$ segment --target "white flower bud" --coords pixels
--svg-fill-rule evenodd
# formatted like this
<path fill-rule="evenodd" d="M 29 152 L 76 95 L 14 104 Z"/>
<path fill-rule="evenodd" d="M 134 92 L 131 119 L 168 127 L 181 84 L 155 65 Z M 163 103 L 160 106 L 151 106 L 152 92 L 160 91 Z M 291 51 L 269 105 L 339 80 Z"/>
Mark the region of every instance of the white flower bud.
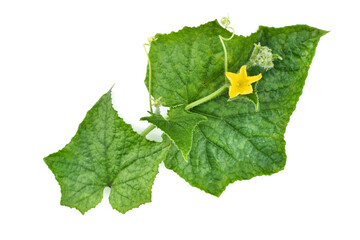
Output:
<path fill-rule="evenodd" d="M 273 60 L 277 59 L 282 60 L 282 59 L 279 55 L 273 54 L 271 49 L 265 46 L 261 46 L 259 42 L 258 44 L 254 44 L 254 49 L 248 63 L 249 66 L 259 66 L 264 68 L 267 70 L 268 70 L 274 67 Z"/>

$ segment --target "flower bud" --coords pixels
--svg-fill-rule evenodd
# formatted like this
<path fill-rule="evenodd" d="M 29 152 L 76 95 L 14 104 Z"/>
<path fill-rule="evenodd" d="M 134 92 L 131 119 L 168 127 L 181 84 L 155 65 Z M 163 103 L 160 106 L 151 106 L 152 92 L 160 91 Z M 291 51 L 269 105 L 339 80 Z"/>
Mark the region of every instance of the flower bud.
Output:
<path fill-rule="evenodd" d="M 277 59 L 282 60 L 282 59 L 279 55 L 273 54 L 271 49 L 265 46 L 261 46 L 259 42 L 258 44 L 254 44 L 254 49 L 249 60 L 248 66 L 259 66 L 264 68 L 267 70 L 268 70 L 274 67 L 273 60 Z"/>

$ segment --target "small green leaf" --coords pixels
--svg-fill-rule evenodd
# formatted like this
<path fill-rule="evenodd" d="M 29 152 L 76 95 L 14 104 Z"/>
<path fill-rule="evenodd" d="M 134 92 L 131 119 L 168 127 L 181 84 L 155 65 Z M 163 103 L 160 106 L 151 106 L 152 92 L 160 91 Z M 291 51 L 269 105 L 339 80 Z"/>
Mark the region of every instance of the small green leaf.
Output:
<path fill-rule="evenodd" d="M 236 36 L 231 40 L 225 43 L 228 53 L 228 71 L 237 72 L 241 66 L 247 64 L 253 49 L 254 43 L 258 43 L 271 49 L 273 53 L 282 57 L 282 61 L 276 61 L 273 68 L 268 71 L 263 72 L 263 77 L 256 86 L 256 94 L 252 101 L 261 104 L 257 112 L 252 102 L 240 100 L 228 101 L 229 97 L 226 93 L 189 111 L 205 116 L 208 120 L 197 125 L 194 131 L 192 146 L 188 158 L 188 162 L 183 161 L 182 154 L 174 144 L 168 152 L 165 161 L 166 167 L 172 169 L 192 185 L 214 195 L 219 196 L 225 189 L 227 185 L 237 180 L 249 179 L 256 176 L 273 174 L 283 169 L 286 161 L 284 133 L 292 113 L 300 96 L 319 40 L 327 32 L 322 30 L 303 25 L 298 25 L 281 28 L 260 27 L 258 31 L 248 37 Z M 224 84 L 224 55 L 218 35 L 226 37 L 232 35 L 215 21 L 193 28 L 185 28 L 176 33 L 155 35 L 159 39 L 151 45 L 150 56 L 153 70 L 152 81 L 152 93 L 156 99 L 161 97 L 166 106 L 172 108 L 182 104 L 188 104 L 206 96 L 215 91 Z M 249 75 L 259 74 L 255 72 Z"/>
<path fill-rule="evenodd" d="M 192 145 L 193 137 L 193 132 L 195 128 L 199 123 L 207 120 L 208 119 L 204 116 L 186 111 L 183 107 L 180 106 L 175 108 L 171 108 L 168 113 L 168 117 L 166 119 L 159 114 L 153 114 L 150 116 L 141 118 L 141 120 L 146 120 L 159 128 L 167 134 L 168 136 L 175 144 L 182 153 L 184 159 L 187 160 L 187 157 Z"/>
<path fill-rule="evenodd" d="M 109 200 L 113 208 L 123 213 L 151 201 L 151 188 L 158 170 L 158 165 L 163 159 L 163 150 L 168 147 L 162 143 L 149 141 L 133 131 L 132 127 L 124 122 L 113 108 L 111 101 L 111 92 L 104 94 L 87 114 L 76 134 L 69 143 L 61 150 L 48 156 L 44 160 L 60 185 L 62 195 L 60 204 L 76 208 L 83 214 L 101 202 L 104 188 L 108 185 L 111 189 Z"/>

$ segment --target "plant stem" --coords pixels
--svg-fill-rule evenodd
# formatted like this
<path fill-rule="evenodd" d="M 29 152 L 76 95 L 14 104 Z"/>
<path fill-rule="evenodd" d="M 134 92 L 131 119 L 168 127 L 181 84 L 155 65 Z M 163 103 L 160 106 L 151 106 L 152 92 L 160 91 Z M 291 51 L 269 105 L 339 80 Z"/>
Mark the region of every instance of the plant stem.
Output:
<path fill-rule="evenodd" d="M 155 130 L 155 125 L 152 124 L 148 126 L 140 135 L 145 137 L 148 133 L 150 133 L 154 128 Z"/>
<path fill-rule="evenodd" d="M 224 57 L 225 61 L 224 62 L 224 67 L 226 73 L 227 71 L 227 51 L 223 40 L 227 40 L 226 39 L 219 35 L 219 38 L 223 48 L 224 52 Z"/>
<path fill-rule="evenodd" d="M 214 92 L 207 96 L 189 104 L 185 107 L 185 110 L 188 110 L 195 107 L 212 99 L 218 96 L 226 90 L 229 86 L 228 84 L 224 84 L 223 86 Z"/>
<path fill-rule="evenodd" d="M 144 49 L 146 53 L 148 59 L 149 75 L 149 87 L 148 85 L 149 96 L 150 112 L 153 113 L 152 102 L 151 96 L 152 92 L 151 81 L 151 63 L 149 55 L 145 46 L 147 45 L 150 46 L 150 44 L 143 44 Z"/>
<path fill-rule="evenodd" d="M 227 38 L 225 38 L 220 35 L 219 36 L 220 41 L 222 45 L 224 53 L 224 71 L 225 69 L 224 73 L 226 73 L 228 70 L 228 58 L 227 51 L 224 41 L 228 41 L 232 39 L 235 33 L 234 29 L 231 27 L 225 27 L 230 29 L 232 30 L 232 34 L 231 37 Z M 227 82 L 225 76 L 225 83 Z"/>
<path fill-rule="evenodd" d="M 200 99 L 185 106 L 185 110 L 188 110 L 201 104 L 213 99 L 218 96 L 226 90 L 229 86 L 228 84 L 224 84 L 223 86 L 214 92 L 205 97 Z M 144 136 L 144 137 L 154 129 L 156 128 L 156 126 L 152 124 L 150 125 L 139 135 Z M 159 108 L 156 108 L 156 113 L 159 114 Z"/>

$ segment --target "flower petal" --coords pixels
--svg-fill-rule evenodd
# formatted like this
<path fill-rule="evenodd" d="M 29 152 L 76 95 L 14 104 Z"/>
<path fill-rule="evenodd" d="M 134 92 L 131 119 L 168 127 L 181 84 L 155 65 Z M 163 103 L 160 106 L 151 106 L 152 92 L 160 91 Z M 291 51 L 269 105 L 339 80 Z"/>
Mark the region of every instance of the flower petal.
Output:
<path fill-rule="evenodd" d="M 246 86 L 241 86 L 239 90 L 239 93 L 243 95 L 249 94 L 253 92 L 253 89 L 251 85 L 246 85 L 248 86 L 244 85 Z"/>
<path fill-rule="evenodd" d="M 231 84 L 231 85 L 235 85 L 239 80 L 239 78 L 238 74 L 233 73 L 229 72 L 226 72 L 226 76 L 229 80 Z"/>
<path fill-rule="evenodd" d="M 229 87 L 229 97 L 232 98 L 233 98 L 240 94 L 239 88 L 235 86 L 233 86 L 233 85 Z"/>
<path fill-rule="evenodd" d="M 239 79 L 245 80 L 247 77 L 246 65 L 243 65 L 240 69 L 240 71 L 238 75 L 239 75 Z"/>
<path fill-rule="evenodd" d="M 256 82 L 262 78 L 262 74 L 260 73 L 259 75 L 255 76 L 248 76 L 247 79 L 249 82 L 249 84 L 251 84 L 255 82 Z"/>

